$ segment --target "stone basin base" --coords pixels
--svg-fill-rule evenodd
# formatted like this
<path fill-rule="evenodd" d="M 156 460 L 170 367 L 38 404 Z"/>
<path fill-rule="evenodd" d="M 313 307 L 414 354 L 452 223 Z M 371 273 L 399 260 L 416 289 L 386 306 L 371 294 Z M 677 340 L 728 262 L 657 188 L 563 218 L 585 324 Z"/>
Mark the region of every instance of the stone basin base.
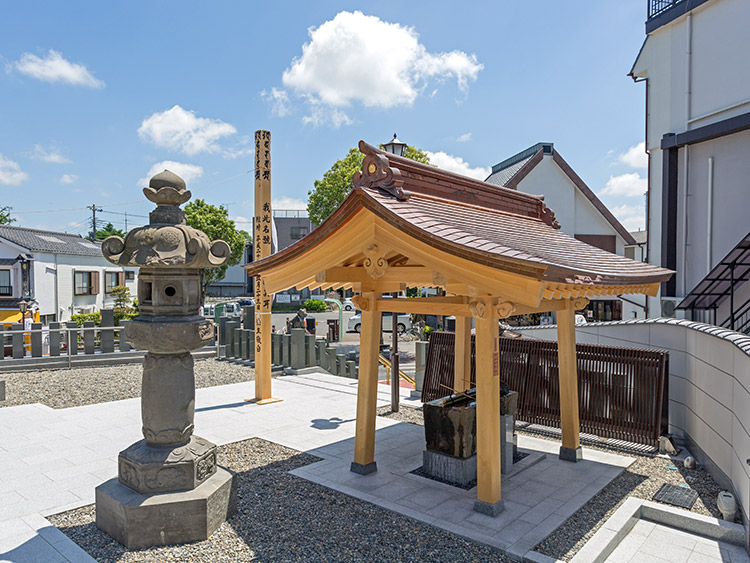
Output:
<path fill-rule="evenodd" d="M 213 475 L 194 490 L 170 493 L 140 494 L 123 485 L 114 477 L 96 488 L 96 523 L 98 527 L 129 549 L 193 542 L 208 539 L 234 512 L 236 507 L 233 474 L 220 466 Z"/>

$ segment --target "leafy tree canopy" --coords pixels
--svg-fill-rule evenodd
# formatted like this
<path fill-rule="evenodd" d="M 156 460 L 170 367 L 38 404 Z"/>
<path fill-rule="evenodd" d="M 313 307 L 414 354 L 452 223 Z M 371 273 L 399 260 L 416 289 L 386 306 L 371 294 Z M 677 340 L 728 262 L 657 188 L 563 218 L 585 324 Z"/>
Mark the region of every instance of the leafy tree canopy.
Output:
<path fill-rule="evenodd" d="M 187 204 L 184 208 L 188 225 L 205 233 L 211 241 L 219 239 L 224 240 L 230 246 L 231 252 L 229 261 L 225 265 L 218 268 L 202 270 L 202 276 L 203 294 L 210 284 L 222 280 L 226 274 L 227 268 L 239 263 L 243 256 L 246 241 L 250 240 L 248 233 L 237 229 L 234 222 L 228 218 L 228 210 L 223 206 L 215 206 L 207 203 L 201 199 L 196 199 Z"/>
<path fill-rule="evenodd" d="M 365 155 L 355 148 L 351 148 L 343 159 L 337 160 L 328 171 L 324 174 L 322 179 L 315 181 L 313 190 L 308 191 L 309 200 L 307 208 L 309 217 L 313 224 L 318 225 L 340 205 L 352 189 L 352 178 L 355 172 L 361 169 L 361 165 Z M 425 152 L 408 145 L 405 152 L 406 157 L 421 163 L 430 164 L 429 158 Z"/>
<path fill-rule="evenodd" d="M 96 240 L 102 241 L 110 236 L 115 236 L 124 237 L 125 235 L 124 231 L 120 229 L 115 228 L 112 223 L 108 223 L 103 229 L 97 229 L 95 236 Z"/>
<path fill-rule="evenodd" d="M 12 209 L 10 206 L 0 206 L 0 225 L 14 223 L 15 219 L 10 217 L 10 213 Z"/>

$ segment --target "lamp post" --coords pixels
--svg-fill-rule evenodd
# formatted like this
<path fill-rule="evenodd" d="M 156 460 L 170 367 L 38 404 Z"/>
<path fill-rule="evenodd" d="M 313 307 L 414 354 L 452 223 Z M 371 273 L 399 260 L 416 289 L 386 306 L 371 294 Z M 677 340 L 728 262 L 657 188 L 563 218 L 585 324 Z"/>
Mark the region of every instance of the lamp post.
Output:
<path fill-rule="evenodd" d="M 397 134 L 395 132 L 392 140 L 387 143 L 383 143 L 384 151 L 394 154 L 398 156 L 405 156 L 407 144 L 402 142 L 397 138 Z"/>
<path fill-rule="evenodd" d="M 392 373 L 391 386 L 391 406 L 393 412 L 398 412 L 400 396 L 399 397 L 400 380 L 399 376 L 400 366 L 398 348 L 398 313 L 394 312 L 392 315 L 392 335 L 391 358 L 391 369 Z M 383 144 L 384 150 L 392 154 L 403 157 L 405 153 L 407 145 L 399 140 L 395 132 L 391 141 Z M 398 297 L 398 292 L 393 292 L 394 299 Z"/>

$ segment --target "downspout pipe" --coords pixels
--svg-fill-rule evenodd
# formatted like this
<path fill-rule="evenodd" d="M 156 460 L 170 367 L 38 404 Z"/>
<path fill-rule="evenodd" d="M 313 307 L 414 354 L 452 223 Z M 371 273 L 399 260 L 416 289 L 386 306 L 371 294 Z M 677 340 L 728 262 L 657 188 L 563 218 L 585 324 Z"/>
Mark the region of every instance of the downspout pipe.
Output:
<path fill-rule="evenodd" d="M 714 156 L 708 158 L 708 172 L 707 195 L 707 238 L 706 242 L 707 250 L 706 256 L 707 260 L 706 267 L 706 272 L 710 272 L 712 269 L 712 242 L 713 220 L 713 211 L 714 171 Z"/>

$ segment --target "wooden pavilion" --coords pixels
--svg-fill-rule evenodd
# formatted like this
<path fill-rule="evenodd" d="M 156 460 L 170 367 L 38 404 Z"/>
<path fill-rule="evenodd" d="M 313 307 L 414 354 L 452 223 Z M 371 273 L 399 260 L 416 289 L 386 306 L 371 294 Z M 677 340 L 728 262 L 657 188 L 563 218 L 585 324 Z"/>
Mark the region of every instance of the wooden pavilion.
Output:
<path fill-rule="evenodd" d="M 475 320 L 477 409 L 477 510 L 494 516 L 501 511 L 500 426 L 499 319 L 524 313 L 557 311 L 562 442 L 560 458 L 572 461 L 580 459 L 577 374 L 576 369 L 574 314 L 591 297 L 637 293 L 656 294 L 659 284 L 668 279 L 673 272 L 594 248 L 561 232 L 552 211 L 545 206 L 543 198 L 481 182 L 387 153 L 360 140 L 359 149 L 366 155 L 361 169 L 353 178 L 355 189 L 323 223 L 300 241 L 276 254 L 245 266 L 250 275 L 261 277 L 269 294 L 293 287 L 351 288 L 362 315 L 355 448 L 352 471 L 365 474 L 377 471 L 374 455 L 379 343 L 383 312 L 456 315 L 454 390 L 461 391 L 469 387 L 471 328 Z M 447 296 L 398 300 L 380 298 L 383 293 L 430 286 L 443 288 Z"/>

